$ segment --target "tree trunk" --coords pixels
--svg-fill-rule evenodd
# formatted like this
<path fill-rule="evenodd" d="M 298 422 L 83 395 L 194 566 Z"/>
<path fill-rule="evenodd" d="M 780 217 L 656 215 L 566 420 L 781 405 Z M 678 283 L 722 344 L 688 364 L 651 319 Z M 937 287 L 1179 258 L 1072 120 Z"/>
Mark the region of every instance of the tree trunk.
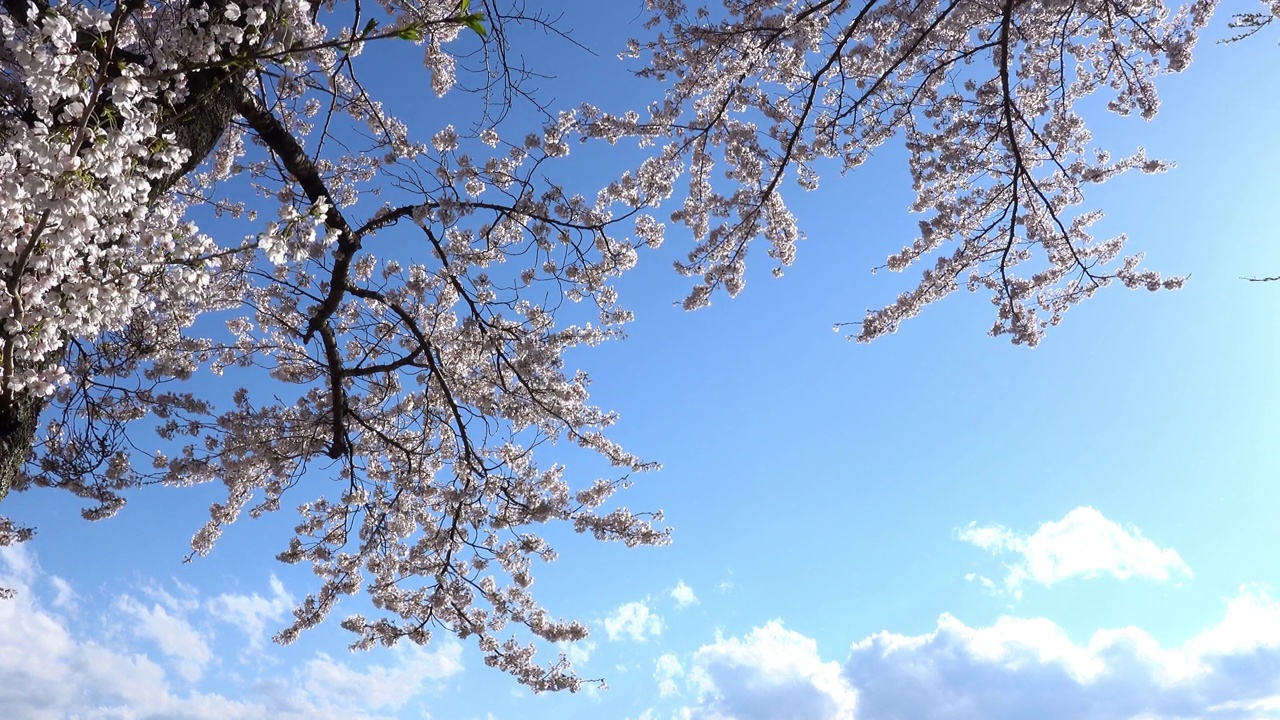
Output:
<path fill-rule="evenodd" d="M 30 453 L 34 443 L 39 416 L 45 405 L 43 398 L 36 398 L 26 393 L 18 393 L 15 397 L 6 399 L 0 407 L 0 501 L 6 496 L 14 480 L 18 476 Z"/>

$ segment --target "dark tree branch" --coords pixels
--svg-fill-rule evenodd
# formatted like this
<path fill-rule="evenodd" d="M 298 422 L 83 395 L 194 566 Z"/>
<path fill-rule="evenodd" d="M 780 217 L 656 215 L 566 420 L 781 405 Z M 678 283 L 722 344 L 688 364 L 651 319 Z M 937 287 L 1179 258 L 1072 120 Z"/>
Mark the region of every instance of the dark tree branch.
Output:
<path fill-rule="evenodd" d="M 285 168 L 299 184 L 313 205 L 325 200 L 329 204 L 324 223 L 338 233 L 337 243 L 328 294 L 314 310 L 303 336 L 304 342 L 309 342 L 322 325 L 337 311 L 344 294 L 352 259 L 361 248 L 360 235 L 352 229 L 346 219 L 334 204 L 318 168 L 298 142 L 277 118 L 251 93 L 243 91 L 236 98 L 236 109 L 260 138 L 276 155 Z"/>
<path fill-rule="evenodd" d="M 337 459 L 345 455 L 350 447 L 345 421 L 346 399 L 343 387 L 343 366 L 335 335 L 327 323 L 322 323 L 319 328 L 319 334 L 323 343 L 330 384 L 332 442 L 327 454 L 330 458 Z"/>

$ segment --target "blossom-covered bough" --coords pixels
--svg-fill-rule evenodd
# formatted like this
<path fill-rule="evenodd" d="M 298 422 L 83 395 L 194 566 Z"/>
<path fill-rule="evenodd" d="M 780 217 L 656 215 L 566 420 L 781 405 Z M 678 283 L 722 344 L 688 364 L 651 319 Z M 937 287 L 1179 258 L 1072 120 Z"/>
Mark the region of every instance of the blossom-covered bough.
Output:
<path fill-rule="evenodd" d="M 733 294 L 742 286 L 748 245 L 764 235 L 779 269 L 793 261 L 799 229 L 782 196 L 786 182 L 816 188 L 820 162 L 830 159 L 845 171 L 855 168 L 889 138 L 905 138 L 917 199 L 911 209 L 926 214 L 916 240 L 888 258 L 886 268 L 897 272 L 931 258 L 916 287 L 858 322 L 857 339 L 865 342 L 896 331 L 902 321 L 961 287 L 990 291 L 997 315 L 992 334 L 1009 334 L 1015 343 L 1034 345 L 1065 310 L 1116 279 L 1128 287 L 1175 288 L 1183 281 L 1139 268 L 1140 255 L 1120 258 L 1124 237 L 1095 241 L 1087 232 L 1098 213 L 1066 214 L 1083 200 L 1083 189 L 1132 169 L 1156 173 L 1168 167 L 1138 151 L 1119 159 L 1094 146 L 1078 109 L 1081 100 L 1098 92 L 1111 93 L 1110 110 L 1152 118 L 1159 107 L 1153 81 L 1158 73 L 1185 69 L 1198 31 L 1209 19 L 1217 0 L 1195 0 L 1173 11 L 1161 0 L 948 0 L 936 2 L 825 0 L 809 3 L 729 1 L 727 13 L 713 13 L 674 0 L 650 2 L 658 10 L 650 26 L 666 26 L 655 40 L 631 43 L 630 55 L 645 59 L 643 74 L 670 83 L 664 100 L 646 116 L 608 117 L 620 133 L 654 133 L 666 141 L 662 157 L 673 163 L 688 162 L 688 190 L 677 214 L 699 241 L 681 271 L 702 277 L 685 302 L 691 308 L 703 305 L 719 287 Z"/>
<path fill-rule="evenodd" d="M 358 57 L 376 39 L 421 40 L 437 95 L 454 84 L 455 60 L 441 47 L 464 32 L 489 36 L 500 57 L 504 21 L 540 21 L 485 7 L 486 28 L 464 5 L 435 2 L 332 9 L 348 26 L 330 33 L 307 2 L 44 4 L 15 0 L 4 5 L 3 164 L 3 408 L 7 453 L 6 488 L 62 487 L 95 502 L 85 516 L 107 517 L 123 504 L 122 490 L 145 483 L 224 483 L 228 492 L 192 545 L 202 555 L 237 516 L 277 510 L 284 492 L 305 479 L 312 493 L 282 561 L 311 563 L 322 582 L 279 637 L 284 642 L 326 617 L 341 596 L 364 590 L 382 616 L 344 620 L 360 645 L 427 640 L 436 627 L 477 640 L 487 660 L 537 689 L 577 688 L 579 681 L 562 662 L 540 667 L 530 645 L 501 634 L 511 623 L 548 642 L 584 637 L 582 624 L 553 619 L 530 597 L 531 562 L 556 554 L 531 528 L 552 521 L 629 545 L 667 542 L 648 516 L 605 505 L 630 473 L 650 467 L 603 436 L 613 416 L 587 404 L 586 376 L 565 371 L 564 351 L 614 337 L 629 315 L 617 306 L 609 280 L 635 263 L 635 246 L 608 230 L 651 201 L 634 194 L 589 201 L 545 180 L 546 164 L 567 153 L 572 114 L 511 146 L 489 130 L 478 139 L 493 157 L 475 162 L 449 126 L 418 142 L 363 88 Z M 540 444 L 567 438 L 619 467 L 620 476 L 571 486 L 561 467 L 536 465 L 532 453 Z M 279 217 L 246 240 L 209 238 L 186 219 L 192 205 L 210 205 L 230 222 L 270 203 Z M 191 393 L 173 383 L 198 373 L 241 377 L 256 368 L 290 390 Z M 420 238 L 413 253 L 374 253 L 373 242 L 409 227 Z M 589 323 L 557 323 L 556 310 L 568 298 L 598 308 Z M 389 201 L 356 216 L 356 198 L 375 184 Z M 238 180 L 264 197 L 227 199 L 220 187 Z M 138 451 L 138 425 L 158 435 L 162 451 Z M 498 73 L 491 91 L 511 90 L 518 79 Z M 6 520 L 9 540 L 30 534 Z M 342 480 L 342 492 L 325 495 L 332 479 Z"/>
<path fill-rule="evenodd" d="M 538 528 L 549 521 L 632 546 L 667 542 L 659 513 L 632 513 L 612 498 L 646 464 L 605 437 L 614 416 L 587 403 L 587 375 L 566 368 L 565 352 L 618 337 L 630 317 L 610 284 L 666 233 L 658 208 L 691 232 L 695 246 L 678 270 L 699 277 L 685 303 L 691 309 L 741 289 L 751 242 L 763 236 L 779 269 L 793 261 L 801 229 L 784 201 L 787 184 L 812 189 L 824 160 L 847 171 L 895 135 L 907 141 L 922 220 L 920 237 L 886 262 L 895 271 L 931 259 L 917 288 L 862 320 L 857 338 L 871 341 L 961 286 L 989 291 L 998 315 L 993 331 L 1031 345 L 1066 309 L 1112 281 L 1153 289 L 1178 286 L 1122 254 L 1123 237 L 1096 241 L 1087 233 L 1096 213 L 1070 214 L 1086 187 L 1128 170 L 1159 171 L 1166 166 L 1137 152 L 1116 160 L 1093 145 L 1076 105 L 1095 91 L 1110 92 L 1115 112 L 1156 113 L 1155 74 L 1184 68 L 1214 0 L 1170 10 L 1160 0 L 734 0 L 712 9 L 648 0 L 652 20 L 626 51 L 660 98 L 642 110 L 533 107 L 542 119 L 533 132 L 499 123 L 525 91 L 518 64 L 506 61 L 514 27 L 550 25 L 545 15 L 497 0 L 105 0 L 91 1 L 3 0 L 0 54 L 0 494 L 45 487 L 66 489 L 93 502 L 85 517 L 109 517 L 139 484 L 223 483 L 227 491 L 191 544 L 202 555 L 243 512 L 255 516 L 301 502 L 301 521 L 280 560 L 310 563 L 321 581 L 277 638 L 286 642 L 327 617 L 341 597 L 364 593 L 377 613 L 343 619 L 359 647 L 428 639 L 437 630 L 475 639 L 487 660 L 536 690 L 577 689 L 582 683 L 565 661 L 534 662 L 534 642 L 581 639 L 585 626 L 552 618 L 530 594 L 534 563 L 556 556 Z M 451 93 L 472 61 L 479 122 L 411 129 L 392 115 L 366 83 L 378 47 L 418 43 L 434 95 Z M 649 157 L 602 188 L 585 191 L 555 180 L 572 143 L 634 139 Z M 568 440 L 617 467 L 612 477 L 585 482 L 544 457 L 546 444 Z M 0 542 L 24 541 L 31 532 L 4 518 Z M 271 390 L 208 391 L 230 381 L 259 387 L 268 376 Z"/>

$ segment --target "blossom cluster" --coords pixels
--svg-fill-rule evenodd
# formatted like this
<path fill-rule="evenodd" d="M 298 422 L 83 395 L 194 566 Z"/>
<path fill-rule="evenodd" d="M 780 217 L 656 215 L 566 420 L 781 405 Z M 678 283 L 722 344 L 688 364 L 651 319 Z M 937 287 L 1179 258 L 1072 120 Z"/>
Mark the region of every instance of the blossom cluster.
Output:
<path fill-rule="evenodd" d="M 651 37 L 633 40 L 624 56 L 643 61 L 639 74 L 664 83 L 665 100 L 651 106 L 647 117 L 624 113 L 599 117 L 592 133 L 611 142 L 627 135 L 661 145 L 659 174 L 683 173 L 684 203 L 671 217 L 690 228 L 696 243 L 679 270 L 699 279 L 684 303 L 690 310 L 707 304 L 719 288 L 734 296 L 743 286 L 749 245 L 762 236 L 778 272 L 794 260 L 801 230 L 783 198 L 786 184 L 814 189 L 823 160 L 847 172 L 861 165 L 875 149 L 894 137 L 905 139 L 917 198 L 911 209 L 928 215 L 916 240 L 888 258 L 884 267 L 896 271 L 926 263 L 918 284 L 882 309 L 868 311 L 855 338 L 865 342 L 897 330 L 901 322 L 962 287 L 990 292 L 998 315 L 992 331 L 1033 346 L 1066 309 L 1113 281 L 1148 289 L 1177 288 L 1183 280 L 1139 269 L 1137 257 L 1121 258 L 1124 237 L 1097 241 L 1087 232 L 1095 213 L 1070 217 L 1069 208 L 1082 203 L 1085 188 L 1130 170 L 1159 173 L 1169 165 L 1147 158 L 1140 149 L 1118 160 L 1094 144 L 1078 109 L 1083 98 L 1109 92 L 1112 112 L 1153 117 L 1159 106 L 1153 82 L 1158 74 L 1186 69 L 1197 35 L 1216 7 L 1216 0 L 1194 0 L 1174 11 L 1162 0 L 1089 0 L 1081 2 L 934 0 L 798 3 L 793 0 L 743 0 L 716 13 L 675 0 L 649 0 Z"/>
<path fill-rule="evenodd" d="M 0 369 L 0 393 L 48 396 L 70 379 L 61 361 L 68 338 L 89 337 L 127 325 L 137 315 L 200 296 L 218 265 L 212 241 L 183 219 L 183 208 L 174 199 L 151 200 L 152 183 L 185 161 L 184 151 L 158 125 L 160 95 L 172 90 L 172 82 L 142 78 L 143 68 L 132 64 L 112 73 L 99 58 L 79 50 L 77 34 L 108 32 L 112 16 L 96 8 L 58 6 L 24 24 L 0 15 L 0 33 L 5 37 L 3 57 L 12 68 L 8 102 L 25 102 L 25 117 L 4 116 L 0 136 L 0 256 L 3 365 Z"/>

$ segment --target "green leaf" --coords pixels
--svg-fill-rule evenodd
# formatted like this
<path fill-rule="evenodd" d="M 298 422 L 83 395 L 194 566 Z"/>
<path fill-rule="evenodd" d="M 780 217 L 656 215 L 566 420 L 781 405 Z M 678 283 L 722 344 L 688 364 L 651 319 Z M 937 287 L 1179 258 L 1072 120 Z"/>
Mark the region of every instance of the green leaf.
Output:
<path fill-rule="evenodd" d="M 364 29 L 362 33 L 363 36 L 368 36 L 375 30 L 378 25 L 378 19 L 370 19 Z"/>
<path fill-rule="evenodd" d="M 395 36 L 398 38 L 417 42 L 422 40 L 423 36 L 418 25 L 410 25 L 401 29 Z"/>
<path fill-rule="evenodd" d="M 461 20 L 464 25 L 482 37 L 487 37 L 487 31 L 483 23 L 484 17 L 482 13 L 474 13 L 462 16 Z"/>

